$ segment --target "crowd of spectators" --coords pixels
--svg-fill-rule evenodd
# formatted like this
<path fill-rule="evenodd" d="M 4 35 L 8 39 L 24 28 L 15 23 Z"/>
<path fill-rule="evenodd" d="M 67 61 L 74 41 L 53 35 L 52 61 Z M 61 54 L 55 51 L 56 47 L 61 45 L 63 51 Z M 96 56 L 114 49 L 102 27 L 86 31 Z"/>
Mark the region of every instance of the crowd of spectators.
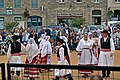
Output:
<path fill-rule="evenodd" d="M 10 42 L 13 35 L 18 35 L 19 37 L 20 42 L 21 42 L 25 45 L 26 45 L 28 40 L 30 37 L 34 38 L 35 41 L 38 45 L 41 39 L 41 34 L 46 34 L 46 35 L 51 37 L 50 41 L 52 45 L 53 49 L 56 45 L 56 41 L 58 37 L 63 36 L 67 37 L 68 41 L 68 44 L 71 51 L 75 50 L 77 45 L 79 41 L 83 36 L 84 33 L 86 32 L 90 32 L 88 27 L 86 26 L 80 25 L 80 26 L 76 32 L 74 29 L 74 27 L 70 27 L 66 24 L 64 24 L 63 27 L 56 26 L 51 28 L 47 27 L 49 26 L 45 27 L 40 27 L 39 30 L 35 31 L 36 30 L 32 30 L 29 28 L 23 29 L 22 27 L 18 28 L 16 28 L 12 31 L 14 32 L 9 32 L 4 29 L 2 30 L 0 30 L 0 47 L 1 45 L 0 49 L 1 47 L 0 51 L 1 50 L 4 48 L 4 44 L 6 43 L 8 44 Z M 92 31 L 93 35 L 93 38 L 97 38 L 100 37 L 100 31 L 97 27 L 93 33 Z M 112 32 L 111 27 L 108 28 L 108 29 L 110 33 Z M 5 52 L 4 50 L 3 52 Z"/>

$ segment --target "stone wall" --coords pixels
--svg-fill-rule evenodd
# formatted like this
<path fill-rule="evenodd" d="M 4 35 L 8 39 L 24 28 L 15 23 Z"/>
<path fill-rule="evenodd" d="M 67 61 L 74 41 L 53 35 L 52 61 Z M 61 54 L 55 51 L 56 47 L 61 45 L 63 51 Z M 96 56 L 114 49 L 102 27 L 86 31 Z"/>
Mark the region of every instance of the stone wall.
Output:
<path fill-rule="evenodd" d="M 83 2 L 81 3 L 77 3 L 76 0 L 65 0 L 65 3 L 60 3 L 59 0 L 48 0 L 48 25 L 56 25 L 57 23 L 57 16 L 62 15 L 67 16 L 65 15 L 74 16 L 83 16 L 81 17 L 86 18 L 87 22 L 87 24 L 92 24 L 92 11 L 95 10 L 101 10 L 102 14 L 102 16 L 101 14 L 102 19 L 101 21 L 105 20 L 106 16 L 106 0 L 100 0 L 100 2 L 98 3 L 94 3 L 93 0 L 83 0 Z M 14 17 L 17 16 L 21 16 L 23 18 L 23 14 L 26 7 L 29 10 L 30 16 L 35 15 L 41 16 L 42 18 L 42 22 L 44 27 L 46 24 L 46 0 L 38 0 L 39 5 L 37 9 L 32 9 L 31 6 L 31 0 L 22 0 L 22 7 L 17 9 L 15 8 L 14 7 L 14 0 L 9 0 L 12 2 L 8 2 L 8 0 L 5 0 L 5 8 L 1 9 L 0 9 L 0 17 L 5 17 L 5 21 L 14 21 Z M 10 7 L 12 7 L 12 10 L 15 14 L 15 12 L 17 13 L 18 11 L 18 14 L 9 15 L 3 14 L 1 12 L 6 12 L 6 8 L 7 6 Z M 44 7 L 42 12 L 42 6 Z M 21 19 L 23 20 L 25 19 Z"/>

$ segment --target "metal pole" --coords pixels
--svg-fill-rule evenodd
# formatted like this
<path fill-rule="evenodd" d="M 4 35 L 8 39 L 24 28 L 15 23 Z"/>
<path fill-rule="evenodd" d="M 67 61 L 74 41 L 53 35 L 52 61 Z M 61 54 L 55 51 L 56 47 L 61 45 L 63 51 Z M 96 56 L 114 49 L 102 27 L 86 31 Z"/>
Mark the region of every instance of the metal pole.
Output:
<path fill-rule="evenodd" d="M 48 0 L 46 0 L 46 26 L 48 26 Z"/>
<path fill-rule="evenodd" d="M 11 80 L 11 75 L 10 66 L 11 65 L 7 64 L 7 72 L 8 80 Z"/>
<path fill-rule="evenodd" d="M 6 80 L 5 69 L 5 64 L 3 62 L 1 65 L 2 72 L 1 70 L 2 78 L 2 80 Z"/>
<path fill-rule="evenodd" d="M 106 20 L 106 27 L 108 27 L 108 0 L 106 0 L 106 9 L 107 13 Z"/>

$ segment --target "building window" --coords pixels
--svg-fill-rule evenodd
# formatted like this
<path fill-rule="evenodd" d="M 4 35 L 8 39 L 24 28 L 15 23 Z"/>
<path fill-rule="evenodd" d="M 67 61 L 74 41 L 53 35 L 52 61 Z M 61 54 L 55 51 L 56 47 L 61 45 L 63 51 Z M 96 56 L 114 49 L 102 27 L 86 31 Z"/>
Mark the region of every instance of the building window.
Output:
<path fill-rule="evenodd" d="M 38 0 L 31 0 L 31 7 L 34 8 L 38 8 Z"/>
<path fill-rule="evenodd" d="M 116 4 L 117 2 L 120 3 L 120 0 L 115 0 Z"/>
<path fill-rule="evenodd" d="M 78 1 L 78 3 L 83 1 L 81 0 L 76 0 L 77 3 Z"/>
<path fill-rule="evenodd" d="M 4 17 L 0 17 L 0 29 L 3 29 L 4 27 L 3 25 L 4 21 Z"/>
<path fill-rule="evenodd" d="M 4 0 L 0 0 L 0 8 L 4 8 Z"/>
<path fill-rule="evenodd" d="M 95 3 L 99 3 L 99 0 L 94 0 L 93 2 Z"/>
<path fill-rule="evenodd" d="M 21 0 L 14 0 L 14 7 L 17 8 L 21 8 Z"/>
<path fill-rule="evenodd" d="M 12 0 L 8 0 L 8 2 L 12 2 Z"/>
<path fill-rule="evenodd" d="M 14 17 L 14 21 L 21 21 L 21 17 Z"/>
<path fill-rule="evenodd" d="M 4 17 L 0 17 L 0 21 L 4 21 Z"/>
<path fill-rule="evenodd" d="M 58 2 L 64 3 L 65 1 L 66 0 L 61 0 Z"/>

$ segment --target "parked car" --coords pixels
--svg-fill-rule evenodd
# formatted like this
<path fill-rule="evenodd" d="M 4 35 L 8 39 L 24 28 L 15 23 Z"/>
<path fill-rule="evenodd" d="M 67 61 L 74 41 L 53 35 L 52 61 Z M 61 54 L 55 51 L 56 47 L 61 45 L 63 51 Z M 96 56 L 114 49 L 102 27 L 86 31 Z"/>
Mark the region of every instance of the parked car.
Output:
<path fill-rule="evenodd" d="M 105 29 L 105 26 L 101 25 L 97 25 L 97 26 L 101 32 L 102 31 Z"/>
<path fill-rule="evenodd" d="M 94 32 L 96 29 L 97 28 L 101 31 L 103 31 L 105 28 L 105 26 L 101 25 L 91 25 L 89 26 L 88 27 L 90 32 Z"/>

